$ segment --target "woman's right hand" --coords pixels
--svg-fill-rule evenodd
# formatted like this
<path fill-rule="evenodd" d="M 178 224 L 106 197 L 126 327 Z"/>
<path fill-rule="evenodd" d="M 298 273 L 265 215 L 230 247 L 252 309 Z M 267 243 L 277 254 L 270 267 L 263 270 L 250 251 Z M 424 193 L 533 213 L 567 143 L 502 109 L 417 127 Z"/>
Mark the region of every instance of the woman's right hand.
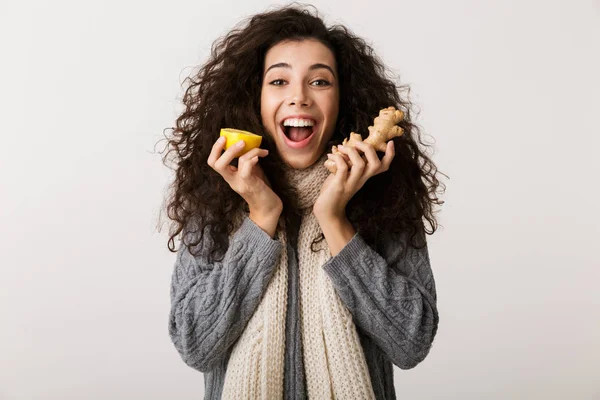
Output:
<path fill-rule="evenodd" d="M 207 162 L 209 166 L 222 176 L 232 189 L 240 195 L 249 205 L 250 212 L 256 215 L 269 215 L 277 212 L 280 213 L 283 207 L 282 202 L 278 195 L 272 190 L 269 182 L 262 169 L 258 163 L 259 157 L 265 157 L 269 154 L 267 149 L 255 148 L 240 156 L 238 162 L 238 167 L 230 165 L 231 161 L 239 155 L 244 146 L 243 140 L 241 140 L 222 153 L 225 143 L 224 137 L 221 137 L 213 146 Z"/>

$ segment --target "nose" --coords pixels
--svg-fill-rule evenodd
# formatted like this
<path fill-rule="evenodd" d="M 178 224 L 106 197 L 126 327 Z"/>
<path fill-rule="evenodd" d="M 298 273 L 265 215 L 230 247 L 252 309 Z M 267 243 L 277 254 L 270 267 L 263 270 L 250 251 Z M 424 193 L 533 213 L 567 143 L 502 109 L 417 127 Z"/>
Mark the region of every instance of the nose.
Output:
<path fill-rule="evenodd" d="M 288 105 L 294 105 L 303 106 L 307 107 L 310 106 L 311 100 L 307 94 L 306 89 L 303 84 L 295 84 L 291 89 L 290 96 L 288 100 Z"/>

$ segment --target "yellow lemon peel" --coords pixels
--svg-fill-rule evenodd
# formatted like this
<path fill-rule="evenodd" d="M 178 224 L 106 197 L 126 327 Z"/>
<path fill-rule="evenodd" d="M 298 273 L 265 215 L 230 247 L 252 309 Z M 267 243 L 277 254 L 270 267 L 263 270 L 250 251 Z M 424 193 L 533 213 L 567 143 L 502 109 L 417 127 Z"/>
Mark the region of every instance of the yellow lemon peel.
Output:
<path fill-rule="evenodd" d="M 225 149 L 227 149 L 233 145 L 241 140 L 246 144 L 239 155 L 240 156 L 246 153 L 252 149 L 256 148 L 260 146 L 262 141 L 262 136 L 257 135 L 247 131 L 237 129 L 229 128 L 222 128 L 220 131 L 220 136 L 224 136 L 226 138 Z"/>

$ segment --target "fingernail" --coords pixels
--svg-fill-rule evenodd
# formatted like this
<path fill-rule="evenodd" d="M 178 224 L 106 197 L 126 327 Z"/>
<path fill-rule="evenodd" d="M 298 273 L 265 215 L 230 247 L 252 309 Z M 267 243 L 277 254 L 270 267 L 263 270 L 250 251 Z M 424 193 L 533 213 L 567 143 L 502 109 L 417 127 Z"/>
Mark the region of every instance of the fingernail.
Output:
<path fill-rule="evenodd" d="M 218 140 L 219 143 L 223 143 L 226 139 L 225 136 L 221 136 Z"/>
<path fill-rule="evenodd" d="M 244 141 L 240 141 L 236 143 L 236 146 L 238 147 L 242 147 L 246 144 L 245 143 Z"/>

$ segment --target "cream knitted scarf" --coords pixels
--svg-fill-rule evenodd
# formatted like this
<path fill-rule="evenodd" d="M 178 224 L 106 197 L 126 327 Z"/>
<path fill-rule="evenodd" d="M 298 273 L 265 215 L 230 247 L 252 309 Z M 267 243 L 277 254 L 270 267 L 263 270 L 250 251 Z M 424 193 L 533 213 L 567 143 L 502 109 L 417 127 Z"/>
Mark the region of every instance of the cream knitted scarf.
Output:
<path fill-rule="evenodd" d="M 311 242 L 323 233 L 312 212 L 312 207 L 320 192 L 321 186 L 330 173 L 323 165 L 327 158 L 325 154 L 314 165 L 302 170 L 295 170 L 286 166 L 285 174 L 291 184 L 298 190 L 300 205 L 303 212 L 298 239 L 300 310 L 302 347 L 308 399 L 374 399 L 369 373 L 357 332 L 350 313 L 339 298 L 328 276 L 321 266 L 332 256 L 325 240 L 314 246 L 319 252 L 311 252 Z M 283 245 L 283 250 L 274 274 L 259 305 L 232 350 L 226 373 L 222 398 L 227 399 L 261 399 L 266 400 L 283 399 L 285 340 L 288 280 L 288 261 L 286 247 L 287 240 L 284 227 L 276 232 Z"/>

